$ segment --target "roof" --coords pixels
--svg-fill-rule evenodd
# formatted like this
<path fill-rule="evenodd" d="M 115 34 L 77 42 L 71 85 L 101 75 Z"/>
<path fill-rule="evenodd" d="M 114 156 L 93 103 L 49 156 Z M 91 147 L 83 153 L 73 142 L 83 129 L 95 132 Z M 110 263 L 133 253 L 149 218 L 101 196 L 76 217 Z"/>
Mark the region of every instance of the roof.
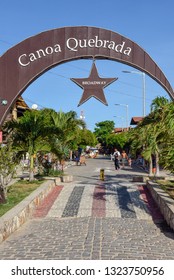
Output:
<path fill-rule="evenodd" d="M 129 130 L 129 128 L 114 128 L 114 132 L 113 130 L 114 133 L 119 133 L 124 132 Z"/>
<path fill-rule="evenodd" d="M 132 117 L 130 124 L 131 125 L 136 125 L 141 121 L 143 120 L 143 117 Z"/>
<path fill-rule="evenodd" d="M 123 131 L 123 129 L 121 128 L 114 128 L 114 133 L 118 133 Z"/>
<path fill-rule="evenodd" d="M 17 98 L 19 99 L 16 100 L 16 107 L 19 108 L 25 109 L 29 109 L 28 105 L 27 105 L 21 96 Z"/>

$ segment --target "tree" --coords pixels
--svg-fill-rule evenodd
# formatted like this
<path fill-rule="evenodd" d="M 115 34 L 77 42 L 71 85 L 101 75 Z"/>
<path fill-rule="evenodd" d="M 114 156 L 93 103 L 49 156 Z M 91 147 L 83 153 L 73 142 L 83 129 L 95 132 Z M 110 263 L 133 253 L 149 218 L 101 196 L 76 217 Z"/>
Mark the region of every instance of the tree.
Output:
<path fill-rule="evenodd" d="M 156 112 L 161 111 L 161 109 L 165 107 L 165 106 L 169 104 L 169 100 L 168 99 L 164 97 L 159 97 L 159 96 L 157 97 L 152 101 L 151 106 L 151 112 Z"/>
<path fill-rule="evenodd" d="M 107 146 L 112 150 L 113 150 L 115 146 L 118 150 L 120 150 L 124 148 L 125 150 L 125 146 L 128 145 L 129 145 L 129 136 L 128 132 L 120 132 L 122 133 L 114 134 L 116 133 L 109 134 L 106 140 Z"/>
<path fill-rule="evenodd" d="M 5 124 L 5 128 L 11 136 L 13 147 L 19 154 L 24 153 L 22 154 L 28 153 L 29 155 L 30 166 L 29 179 L 31 182 L 34 178 L 34 158 L 36 154 L 40 151 L 43 151 L 48 152 L 50 148 L 49 147 L 48 143 L 50 127 L 47 127 L 47 126 L 44 114 L 40 111 L 34 110 L 30 110 L 32 111 L 26 111 L 23 116 L 16 120 L 14 120 L 10 121 Z"/>
<path fill-rule="evenodd" d="M 80 119 L 77 118 L 77 116 L 76 112 L 72 111 L 65 113 L 61 111 L 57 112 L 52 112 L 51 115 L 51 125 L 55 128 L 55 132 L 52 136 L 50 140 L 51 150 L 57 157 L 60 163 L 62 162 L 60 161 L 67 159 L 69 156 L 71 148 L 72 149 L 77 146 L 77 145 L 79 138 L 79 132 L 78 134 L 80 127 L 82 130 L 86 126 L 84 121 Z M 56 132 L 57 129 L 57 134 Z"/>
<path fill-rule="evenodd" d="M 135 129 L 131 131 L 132 142 L 131 147 L 133 151 L 141 150 L 141 153 L 145 159 L 149 162 L 149 175 L 152 175 L 152 155 L 155 155 L 156 159 L 157 176 L 159 173 L 159 164 L 158 166 L 159 160 L 159 155 L 161 135 L 160 122 L 157 124 L 154 114 L 151 114 L 143 119 L 143 120 Z"/>
<path fill-rule="evenodd" d="M 89 130 L 85 129 L 79 129 L 78 132 L 79 137 L 78 142 L 77 144 L 84 147 L 86 146 L 90 146 L 94 147 L 97 143 L 97 140 L 94 134 L 94 133 Z"/>
<path fill-rule="evenodd" d="M 105 120 L 107 121 L 103 121 L 95 124 L 96 126 L 95 130 L 94 128 L 94 133 L 98 141 L 102 146 L 106 148 L 107 146 L 107 137 L 113 132 L 114 128 L 114 121 L 113 121 Z"/>
<path fill-rule="evenodd" d="M 160 164 L 162 164 L 162 166 L 173 173 L 174 173 L 174 102 L 172 101 L 166 105 L 163 111 L 163 116 L 164 114 L 163 121 L 163 130 L 164 132 L 163 137 L 163 141 L 161 144 L 162 147 L 160 157 Z"/>
<path fill-rule="evenodd" d="M 131 138 L 132 142 L 131 146 L 134 151 L 142 149 L 142 154 L 144 157 L 149 163 L 149 174 L 152 175 L 152 157 L 156 157 L 156 175 L 159 175 L 159 157 L 161 153 L 165 132 L 166 130 L 164 126 L 165 110 L 166 106 L 168 106 L 169 102 L 168 100 L 162 97 L 157 97 L 157 98 L 153 100 L 151 107 L 151 113 L 143 119 L 137 127 L 130 132 L 131 134 Z"/>
<path fill-rule="evenodd" d="M 15 173 L 16 163 L 18 162 L 16 156 L 15 152 L 13 151 L 12 146 L 10 142 L 9 142 L 5 145 L 1 145 L 0 148 L 0 202 L 5 202 L 5 201 L 7 197 L 7 186 L 10 181 Z"/>

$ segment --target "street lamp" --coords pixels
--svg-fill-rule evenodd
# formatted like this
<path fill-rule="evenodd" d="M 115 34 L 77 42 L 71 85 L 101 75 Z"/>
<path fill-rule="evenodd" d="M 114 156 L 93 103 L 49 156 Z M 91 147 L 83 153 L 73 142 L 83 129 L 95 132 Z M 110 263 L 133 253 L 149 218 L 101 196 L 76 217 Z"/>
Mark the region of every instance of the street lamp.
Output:
<path fill-rule="evenodd" d="M 142 89 L 143 103 L 143 117 L 145 117 L 146 113 L 146 97 L 145 82 L 145 74 L 144 72 L 136 71 L 121 71 L 124 73 L 130 73 L 135 74 L 142 75 Z"/>
<path fill-rule="evenodd" d="M 80 119 L 84 120 L 85 118 L 84 112 L 82 110 L 80 114 Z"/>
<path fill-rule="evenodd" d="M 128 123 L 128 105 L 126 104 L 114 104 L 117 106 L 122 106 L 126 107 L 126 124 L 127 130 L 129 126 Z"/>
<path fill-rule="evenodd" d="M 38 109 L 38 105 L 36 104 L 32 104 L 31 108 L 34 110 L 37 110 Z"/>

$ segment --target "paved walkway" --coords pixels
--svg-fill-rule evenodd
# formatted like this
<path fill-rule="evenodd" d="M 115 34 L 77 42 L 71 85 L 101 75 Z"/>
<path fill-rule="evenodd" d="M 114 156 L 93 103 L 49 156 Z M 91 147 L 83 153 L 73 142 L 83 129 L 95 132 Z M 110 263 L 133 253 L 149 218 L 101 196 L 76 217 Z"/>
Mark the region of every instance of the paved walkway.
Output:
<path fill-rule="evenodd" d="M 159 210 L 147 191 L 146 187 L 142 184 L 132 182 L 132 177 L 136 175 L 142 175 L 143 171 L 127 167 L 118 171 L 114 169 L 113 162 L 105 158 L 87 160 L 87 166 L 73 166 L 66 170 L 69 174 L 73 174 L 74 178 L 73 182 L 58 186 L 49 195 L 35 212 L 32 219 L 25 224 L 16 232 L 10 236 L 7 240 L 0 244 L 0 259 L 109 259 L 174 259 L 174 233 L 165 223 Z M 105 168 L 105 181 L 100 181 L 99 174 L 101 168 Z"/>

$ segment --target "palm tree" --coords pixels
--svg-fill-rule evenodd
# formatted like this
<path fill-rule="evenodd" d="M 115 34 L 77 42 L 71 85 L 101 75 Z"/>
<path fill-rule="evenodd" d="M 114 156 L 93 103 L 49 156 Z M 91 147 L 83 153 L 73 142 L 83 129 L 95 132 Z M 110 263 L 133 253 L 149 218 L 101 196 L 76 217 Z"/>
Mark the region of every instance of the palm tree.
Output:
<path fill-rule="evenodd" d="M 140 123 L 136 128 L 132 129 L 129 133 L 130 134 L 131 148 L 131 153 L 137 155 L 135 154 L 140 153 L 149 163 L 149 175 L 151 175 L 152 167 L 152 163 L 151 156 L 152 152 L 150 147 L 151 139 L 150 140 L 151 132 L 149 136 L 148 132 L 147 126 L 143 125 L 140 126 Z"/>
<path fill-rule="evenodd" d="M 79 135 L 78 131 L 81 127 L 82 130 L 86 126 L 84 121 L 80 119 L 77 118 L 77 116 L 76 112 L 72 111 L 65 113 L 61 111 L 57 112 L 53 111 L 55 112 L 51 112 L 51 126 L 53 126 L 55 130 L 54 129 L 55 133 L 52 136 L 50 140 L 51 147 L 51 151 L 56 155 L 59 160 L 60 163 L 64 160 L 69 157 L 70 151 L 72 149 L 76 146 L 78 141 Z M 57 129 L 57 134 L 56 132 Z"/>
<path fill-rule="evenodd" d="M 163 125 L 165 133 L 164 132 L 163 143 L 162 148 L 160 161 L 165 168 L 173 173 L 174 171 L 174 102 L 172 101 L 165 107 L 164 114 L 164 118 Z"/>
<path fill-rule="evenodd" d="M 13 147 L 20 153 L 28 153 L 30 162 L 30 166 L 29 179 L 31 182 L 34 178 L 34 158 L 36 154 L 40 151 L 45 151 L 45 152 L 50 150 L 50 148 L 48 144 L 48 133 L 49 129 L 46 125 L 44 114 L 41 113 L 41 111 L 33 110 L 31 111 L 26 111 L 23 116 L 16 120 L 13 120 L 6 123 L 5 128 L 11 135 L 13 143 Z"/>
<path fill-rule="evenodd" d="M 153 110 L 153 112 L 155 111 L 156 112 L 160 110 L 165 107 L 165 106 L 169 104 L 169 100 L 168 99 L 164 97 L 159 97 L 159 96 L 157 97 L 152 101 L 151 106 L 151 113 Z"/>
<path fill-rule="evenodd" d="M 132 146 L 135 150 L 135 145 L 137 145 L 137 148 L 142 148 L 143 150 L 142 154 L 147 161 L 148 159 L 149 165 L 149 175 L 152 175 L 152 155 L 154 155 L 156 159 L 156 175 L 159 175 L 159 156 L 161 152 L 161 148 L 163 143 L 163 139 L 165 134 L 164 120 L 165 116 L 165 109 L 167 105 L 168 107 L 169 102 L 166 98 L 162 97 L 156 97 L 158 98 L 154 99 L 151 105 L 151 113 L 143 119 L 141 123 L 138 125 L 136 129 L 132 131 Z"/>
<path fill-rule="evenodd" d="M 11 180 L 12 179 L 14 174 L 15 174 L 15 170 L 16 164 L 20 163 L 19 162 L 16 156 L 16 154 L 13 150 L 11 141 L 9 141 L 5 144 L 7 145 L 1 145 L 0 148 L 0 203 L 5 201 L 7 197 L 8 184 Z"/>
<path fill-rule="evenodd" d="M 155 154 L 157 166 L 156 175 L 159 175 L 159 164 L 160 158 L 162 154 L 162 151 L 164 147 L 164 141 L 166 133 L 167 126 L 166 125 L 166 118 L 168 114 L 167 112 L 169 107 L 170 102 L 167 98 L 163 97 L 157 97 L 152 101 L 151 108 L 152 116 L 153 120 L 151 124 L 152 128 L 153 126 L 154 133 L 153 133 L 155 140 L 156 145 Z"/>

